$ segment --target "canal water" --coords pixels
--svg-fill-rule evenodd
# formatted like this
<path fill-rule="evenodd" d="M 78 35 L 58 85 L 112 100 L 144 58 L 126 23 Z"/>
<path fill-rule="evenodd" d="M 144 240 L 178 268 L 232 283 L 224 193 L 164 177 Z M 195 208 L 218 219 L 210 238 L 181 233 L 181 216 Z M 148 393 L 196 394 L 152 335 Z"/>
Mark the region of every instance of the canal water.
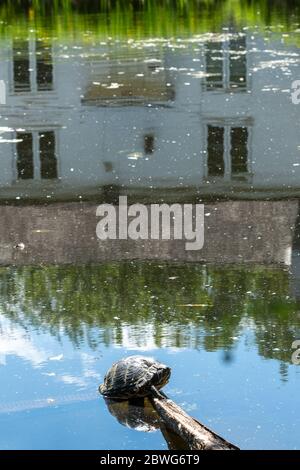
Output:
<path fill-rule="evenodd" d="M 0 449 L 165 449 L 169 446 L 149 405 L 145 409 L 104 402 L 97 389 L 112 362 L 130 354 L 141 354 L 154 357 L 172 367 L 171 379 L 164 391 L 187 412 L 242 449 L 299 449 L 300 363 L 297 351 L 300 341 L 300 91 L 300 13 L 290 1 L 273 7 L 270 2 L 203 2 L 178 2 L 166 8 L 153 0 L 127 8 L 122 1 L 109 9 L 86 2 L 84 8 L 64 1 L 60 9 L 42 9 L 36 4 L 17 9 L 11 1 L 0 4 L 0 418 Z M 120 195 L 135 203 L 204 203 L 205 243 L 200 252 L 186 251 L 181 241 L 98 241 L 96 235 L 96 207 L 101 203 L 117 204 Z"/>

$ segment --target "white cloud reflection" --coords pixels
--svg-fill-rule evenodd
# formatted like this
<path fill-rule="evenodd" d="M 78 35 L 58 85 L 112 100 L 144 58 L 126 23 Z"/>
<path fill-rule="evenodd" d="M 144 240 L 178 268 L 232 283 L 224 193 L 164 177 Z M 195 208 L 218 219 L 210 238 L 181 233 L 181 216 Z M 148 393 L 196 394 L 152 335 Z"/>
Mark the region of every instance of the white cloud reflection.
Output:
<path fill-rule="evenodd" d="M 0 316 L 0 365 L 6 365 L 7 357 L 10 355 L 19 357 L 30 362 L 34 368 L 46 361 L 48 355 L 43 349 L 34 345 L 29 334 L 21 327 L 13 326 L 10 321 Z"/>
<path fill-rule="evenodd" d="M 59 342 L 53 337 L 48 334 L 38 334 L 33 331 L 29 333 L 20 325 L 15 324 L 5 317 L 0 315 L 0 367 L 14 368 L 12 373 L 15 374 L 18 370 L 21 377 L 24 372 L 24 365 L 16 363 L 12 366 L 8 361 L 8 357 L 18 358 L 28 362 L 33 369 L 41 370 L 39 375 L 43 376 L 40 394 L 47 393 L 47 387 L 51 384 L 60 388 L 62 383 L 63 384 L 72 386 L 72 390 L 77 389 L 92 389 L 96 390 L 101 378 L 101 374 L 97 371 L 98 362 L 99 358 L 89 353 L 73 349 L 70 345 L 68 339 L 63 339 Z M 31 389 L 35 389 L 34 382 Z"/>

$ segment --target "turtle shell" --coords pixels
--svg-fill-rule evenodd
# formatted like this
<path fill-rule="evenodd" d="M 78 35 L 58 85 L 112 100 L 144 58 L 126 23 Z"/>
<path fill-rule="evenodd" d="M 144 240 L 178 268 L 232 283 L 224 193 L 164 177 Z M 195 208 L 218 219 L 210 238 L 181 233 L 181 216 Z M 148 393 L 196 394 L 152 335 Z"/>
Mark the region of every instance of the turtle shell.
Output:
<path fill-rule="evenodd" d="M 142 356 L 131 356 L 114 363 L 107 373 L 104 378 L 104 383 L 100 385 L 99 390 L 102 395 L 111 398 L 124 400 L 136 397 L 144 397 L 151 394 L 151 387 L 154 386 L 159 389 L 165 385 L 169 379 L 171 371 L 169 367 L 151 358 Z"/>

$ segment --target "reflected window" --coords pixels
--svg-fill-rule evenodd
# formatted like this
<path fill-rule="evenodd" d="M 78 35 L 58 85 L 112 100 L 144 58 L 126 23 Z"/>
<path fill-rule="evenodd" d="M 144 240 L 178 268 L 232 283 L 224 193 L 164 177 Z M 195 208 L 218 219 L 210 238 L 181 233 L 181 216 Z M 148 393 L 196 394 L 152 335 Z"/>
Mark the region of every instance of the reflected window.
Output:
<path fill-rule="evenodd" d="M 16 149 L 17 163 L 16 161 L 17 177 L 18 180 L 39 179 L 49 180 L 58 178 L 58 174 L 56 152 L 56 139 L 54 131 L 47 131 L 43 132 L 16 132 L 16 140 L 19 140 L 16 144 Z"/>
<path fill-rule="evenodd" d="M 211 42 L 206 44 L 206 72 L 208 75 L 206 79 L 206 88 L 209 90 L 223 89 L 223 55 L 222 42 L 215 42 L 213 43 Z"/>
<path fill-rule="evenodd" d="M 248 126 L 218 125 L 207 125 L 207 175 L 210 179 L 211 177 L 221 178 L 238 179 L 242 181 L 247 180 L 250 174 L 249 167 L 249 134 L 250 130 Z"/>
<path fill-rule="evenodd" d="M 208 169 L 208 176 L 224 176 L 224 128 L 210 125 L 208 125 L 208 143 L 207 147 Z"/>
<path fill-rule="evenodd" d="M 53 89 L 53 72 L 52 55 L 52 51 L 51 46 L 43 41 L 36 41 L 36 73 L 37 87 L 38 91 L 49 91 Z"/>
<path fill-rule="evenodd" d="M 47 132 L 41 133 L 39 135 L 39 151 L 40 157 L 41 179 L 57 179 L 57 161 L 55 151 L 55 134 L 52 130 Z"/>
<path fill-rule="evenodd" d="M 28 41 L 22 40 L 15 40 L 13 44 L 13 90 L 15 93 L 52 91 L 53 89 L 53 72 L 52 49 L 50 44 L 40 40 L 35 41 L 33 40 Z"/>
<path fill-rule="evenodd" d="M 13 46 L 13 88 L 16 93 L 21 92 L 31 92 L 30 70 L 29 49 L 29 41 L 14 41 Z"/>
<path fill-rule="evenodd" d="M 247 173 L 248 169 L 248 131 L 247 127 L 232 127 L 230 131 L 231 135 L 231 171 L 232 175 L 238 175 L 243 173 Z"/>
<path fill-rule="evenodd" d="M 229 64 L 229 87 L 243 90 L 246 88 L 247 68 L 246 45 L 246 36 L 242 36 L 236 39 L 232 39 L 229 44 L 230 49 Z"/>
<path fill-rule="evenodd" d="M 146 134 L 144 137 L 144 153 L 149 155 L 153 153 L 155 149 L 155 138 L 153 134 Z"/>
<path fill-rule="evenodd" d="M 206 72 L 207 76 L 205 80 L 205 89 L 208 91 L 247 91 L 247 59 L 246 50 L 247 52 L 246 36 L 239 36 L 229 40 L 214 42 L 208 42 L 205 46 L 205 56 Z"/>
<path fill-rule="evenodd" d="M 18 179 L 33 179 L 34 175 L 33 149 L 33 137 L 31 133 L 16 133 L 16 139 L 19 140 L 16 147 L 17 153 L 17 171 Z"/>

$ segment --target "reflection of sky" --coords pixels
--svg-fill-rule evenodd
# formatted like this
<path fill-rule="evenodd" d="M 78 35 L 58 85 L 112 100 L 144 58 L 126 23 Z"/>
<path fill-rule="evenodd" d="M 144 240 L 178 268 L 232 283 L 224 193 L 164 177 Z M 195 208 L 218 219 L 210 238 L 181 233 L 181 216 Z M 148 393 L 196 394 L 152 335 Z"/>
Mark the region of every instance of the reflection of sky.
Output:
<path fill-rule="evenodd" d="M 45 332 L 26 331 L 20 326 L 13 325 L 1 316 L 1 334 L 0 339 L 1 363 L 0 367 L 1 375 L 0 429 L 5 429 L 5 433 L 0 434 L 0 448 L 162 448 L 165 444 L 159 432 L 147 434 L 122 427 L 109 413 L 102 399 L 97 393 L 97 388 L 105 372 L 113 361 L 125 355 L 142 352 L 135 348 L 128 335 L 122 348 L 112 345 L 108 348 L 101 345 L 93 351 L 85 341 L 77 349 L 63 334 L 60 341 Z M 267 360 L 258 355 L 251 330 L 246 327 L 229 357 L 223 351 L 209 352 L 203 350 L 166 348 L 156 349 L 142 331 L 139 340 L 140 345 L 145 344 L 146 354 L 154 356 L 172 367 L 172 378 L 165 391 L 190 413 L 224 436 L 243 448 L 293 448 L 299 445 L 296 429 L 297 414 L 300 406 L 299 385 L 299 367 L 288 364 L 288 381 L 282 381 L 278 372 L 280 364 L 277 360 Z"/>
<path fill-rule="evenodd" d="M 69 386 L 71 393 L 79 392 L 98 388 L 94 384 L 100 382 L 100 375 L 96 368 L 97 356 L 91 354 L 87 351 L 75 349 L 67 338 L 62 338 L 61 343 L 49 334 L 38 334 L 33 331 L 29 332 L 20 326 L 14 325 L 8 320 L 1 316 L 0 325 L 0 364 L 1 376 L 5 383 L 6 374 L 9 385 L 9 389 L 2 388 L 2 395 L 6 390 L 7 398 L 11 402 L 13 398 L 18 399 L 22 392 L 22 400 L 41 398 L 55 397 L 67 392 L 63 386 Z M 37 384 L 39 391 L 32 394 L 32 383 L 33 379 Z M 3 402 L 0 406 L 0 412 L 6 408 Z M 12 374 L 10 370 L 17 370 L 16 374 Z"/>

